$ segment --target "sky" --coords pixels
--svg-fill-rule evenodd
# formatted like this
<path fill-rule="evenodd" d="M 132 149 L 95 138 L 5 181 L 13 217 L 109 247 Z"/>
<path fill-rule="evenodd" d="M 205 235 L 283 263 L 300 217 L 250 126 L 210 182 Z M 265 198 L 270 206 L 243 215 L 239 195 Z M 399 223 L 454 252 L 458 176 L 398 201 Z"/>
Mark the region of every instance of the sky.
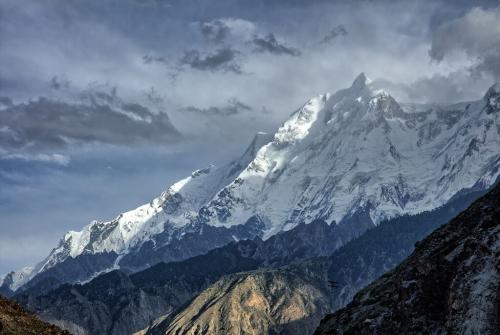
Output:
<path fill-rule="evenodd" d="M 92 220 L 107 220 L 149 201 L 172 183 L 198 168 L 225 163 L 241 154 L 258 131 L 272 132 L 293 112 L 313 96 L 347 87 L 361 71 L 403 102 L 452 102 L 479 99 L 493 83 L 500 80 L 500 1 L 436 1 L 216 0 L 0 0 L 0 274 L 38 262 L 49 253 L 66 231 L 80 229 Z"/>

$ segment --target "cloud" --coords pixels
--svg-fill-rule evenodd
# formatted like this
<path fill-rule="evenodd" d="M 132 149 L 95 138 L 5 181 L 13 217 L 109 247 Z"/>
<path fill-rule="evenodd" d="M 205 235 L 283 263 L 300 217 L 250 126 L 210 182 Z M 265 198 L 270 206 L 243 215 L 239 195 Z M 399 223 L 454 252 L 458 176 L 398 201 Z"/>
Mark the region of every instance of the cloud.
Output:
<path fill-rule="evenodd" d="M 201 108 L 190 106 L 183 108 L 183 110 L 190 113 L 194 113 L 205 116 L 227 116 L 236 115 L 246 111 L 251 111 L 252 109 L 251 107 L 235 98 L 228 99 L 227 105 L 216 107 L 214 106 L 206 108 Z"/>
<path fill-rule="evenodd" d="M 471 77 L 470 73 L 466 69 L 462 69 L 445 74 L 436 74 L 429 76 L 423 76 L 414 81 L 408 83 L 398 82 L 394 82 L 382 79 L 378 79 L 373 82 L 374 87 L 385 89 L 399 101 L 404 102 L 432 103 L 437 102 L 450 103 L 468 101 L 477 99 L 483 96 L 486 92 L 485 88 L 492 84 L 488 79 Z"/>
<path fill-rule="evenodd" d="M 430 58 L 440 62 L 458 52 L 464 52 L 474 63 L 470 68 L 475 75 L 489 74 L 496 79 L 500 79 L 500 7 L 488 10 L 478 7 L 470 10 L 463 16 L 444 23 L 435 30 L 432 35 L 431 47 L 429 51 Z"/>
<path fill-rule="evenodd" d="M 332 42 L 335 39 L 340 36 L 346 36 L 348 33 L 344 25 L 338 25 L 332 29 L 321 39 L 320 44 L 324 44 Z"/>
<path fill-rule="evenodd" d="M 252 43 L 257 47 L 255 51 L 262 52 L 267 52 L 278 55 L 285 54 L 292 56 L 300 56 L 301 52 L 297 49 L 292 47 L 286 46 L 277 41 L 274 34 L 270 33 L 264 36 L 254 36 Z"/>
<path fill-rule="evenodd" d="M 13 104 L 13 102 L 11 98 L 3 96 L 0 96 L 0 104 L 6 107 L 11 107 Z"/>
<path fill-rule="evenodd" d="M 237 44 L 243 44 L 240 42 L 245 42 L 251 39 L 256 33 L 258 29 L 255 23 L 241 18 L 227 17 L 196 24 L 205 40 L 218 44 L 226 42 L 232 45 Z"/>
<path fill-rule="evenodd" d="M 205 71 L 221 71 L 225 72 L 230 71 L 238 74 L 242 74 L 241 65 L 235 61 L 238 51 L 230 48 L 221 48 L 211 53 L 202 54 L 197 50 L 186 51 L 180 61 L 181 65 L 186 65 L 194 69 Z"/>
<path fill-rule="evenodd" d="M 39 153 L 41 154 L 9 154 L 2 157 L 3 159 L 14 160 L 20 160 L 30 162 L 37 162 L 54 164 L 63 166 L 67 166 L 70 162 L 70 157 L 66 155 L 58 154 L 45 154 Z"/>
<path fill-rule="evenodd" d="M 471 68 L 472 74 L 476 76 L 480 76 L 484 74 L 488 74 L 492 75 L 495 80 L 500 80 L 500 43 L 499 45 L 493 46 L 489 51 L 484 53 L 483 55 L 479 57 L 480 61 L 476 65 Z"/>
<path fill-rule="evenodd" d="M 49 83 L 51 89 L 57 90 L 64 89 L 68 90 L 70 86 L 70 82 L 64 77 L 60 78 L 57 76 L 53 76 L 55 77 L 52 77 Z"/>
<path fill-rule="evenodd" d="M 409 84 L 408 87 L 409 101 L 432 102 L 455 102 L 476 99 L 486 92 L 476 86 L 467 71 L 456 71 L 446 74 L 437 74 L 427 77 L 423 77 Z"/>
<path fill-rule="evenodd" d="M 154 62 L 161 63 L 168 65 L 169 63 L 168 58 L 165 56 L 158 56 L 148 55 L 144 55 L 142 58 L 144 64 L 150 64 Z"/>
<path fill-rule="evenodd" d="M 167 114 L 163 112 L 152 112 L 149 108 L 137 103 L 124 102 L 117 97 L 116 90 L 112 88 L 111 92 L 98 91 L 83 93 L 80 102 L 64 102 L 43 97 L 26 103 L 15 104 L 0 111 L 0 147 L 6 150 L 33 150 L 62 149 L 75 145 L 79 145 L 87 143 L 101 143 L 127 145 L 135 145 L 145 143 L 165 144 L 177 142 L 182 136 L 172 124 Z M 64 163 L 60 156 L 34 156 L 40 160 L 52 160 Z"/>
<path fill-rule="evenodd" d="M 224 21 L 220 20 L 213 20 L 215 21 L 206 22 L 201 25 L 201 32 L 205 39 L 211 42 L 219 44 L 223 42 L 227 38 L 231 31 L 228 25 Z"/>

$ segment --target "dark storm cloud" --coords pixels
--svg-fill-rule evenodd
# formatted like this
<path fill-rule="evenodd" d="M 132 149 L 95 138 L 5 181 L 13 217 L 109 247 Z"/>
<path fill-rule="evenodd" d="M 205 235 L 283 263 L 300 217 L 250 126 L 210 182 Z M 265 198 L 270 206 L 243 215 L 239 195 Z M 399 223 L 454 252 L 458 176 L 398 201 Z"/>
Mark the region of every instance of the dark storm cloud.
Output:
<path fill-rule="evenodd" d="M 256 51 L 261 52 L 267 52 L 278 55 L 285 54 L 293 56 L 300 56 L 301 52 L 297 49 L 292 47 L 287 46 L 278 42 L 273 33 L 270 33 L 264 36 L 254 36 L 252 42 L 256 47 Z"/>
<path fill-rule="evenodd" d="M 0 148 L 7 150 L 53 150 L 86 143 L 103 143 L 129 145 L 144 143 L 172 143 L 180 139 L 180 134 L 171 123 L 167 113 L 154 113 L 144 106 L 134 103 L 119 102 L 113 94 L 98 92 L 90 98 L 91 103 L 82 103 L 72 104 L 44 98 L 16 105 L 0 110 Z"/>
<path fill-rule="evenodd" d="M 486 10 L 478 7 L 472 9 L 462 17 L 444 23 L 435 30 L 432 35 L 431 47 L 429 53 L 430 57 L 439 62 L 450 56 L 455 52 L 463 52 L 476 63 L 470 68 L 474 74 L 478 75 L 487 74 L 492 75 L 496 80 L 500 79 L 500 7 L 494 9 Z"/>
<path fill-rule="evenodd" d="M 323 38 L 320 42 L 322 44 L 324 44 L 329 43 L 335 39 L 340 36 L 346 36 L 348 33 L 344 25 L 338 25 L 329 31 Z"/>
<path fill-rule="evenodd" d="M 194 113 L 205 116 L 230 116 L 239 114 L 247 111 L 251 111 L 252 109 L 251 107 L 236 99 L 237 98 L 233 98 L 228 100 L 227 104 L 223 106 L 217 106 L 219 107 L 214 106 L 206 108 L 200 108 L 192 106 L 187 107 L 182 110 L 190 113 Z"/>
<path fill-rule="evenodd" d="M 211 53 L 203 54 L 197 50 L 186 51 L 180 61 L 181 65 L 186 65 L 194 69 L 205 71 L 228 71 L 241 74 L 242 72 L 240 64 L 236 62 L 236 57 L 238 53 L 236 50 L 229 48 L 221 48 Z"/>

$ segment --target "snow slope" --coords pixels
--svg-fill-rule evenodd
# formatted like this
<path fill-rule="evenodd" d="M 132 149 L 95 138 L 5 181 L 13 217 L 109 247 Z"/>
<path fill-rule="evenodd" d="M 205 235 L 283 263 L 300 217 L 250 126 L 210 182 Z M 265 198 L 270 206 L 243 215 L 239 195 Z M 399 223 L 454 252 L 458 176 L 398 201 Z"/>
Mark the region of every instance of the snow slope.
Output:
<path fill-rule="evenodd" d="M 291 229 L 301 221 L 309 222 L 317 218 L 339 222 L 351 213 L 365 207 L 374 223 L 405 213 L 417 213 L 440 206 L 464 188 L 489 186 L 498 176 L 500 153 L 498 84 L 492 88 L 484 99 L 476 102 L 442 106 L 418 106 L 422 111 L 415 112 L 416 105 L 400 105 L 385 91 L 371 89 L 364 75 L 360 75 L 349 89 L 313 98 L 287 120 L 274 136 L 273 140 L 262 147 L 247 168 L 230 184 L 221 190 L 206 206 L 205 216 L 210 224 L 230 226 L 242 222 L 251 215 L 258 214 L 268 223 L 266 237 L 283 230 Z M 487 113 L 491 105 L 494 112 Z"/>
<path fill-rule="evenodd" d="M 307 223 L 319 218 L 329 222 L 342 222 L 362 212 L 375 224 L 385 219 L 407 213 L 416 213 L 442 206 L 458 193 L 468 189 L 484 189 L 491 185 L 499 175 L 500 159 L 500 84 L 493 85 L 481 101 L 449 105 L 398 104 L 387 91 L 374 89 L 367 78 L 361 73 L 350 87 L 333 94 L 324 94 L 312 99 L 296 111 L 273 135 L 257 134 L 247 151 L 238 159 L 218 169 L 212 166 L 194 172 L 188 177 L 171 186 L 157 198 L 108 222 L 94 221 L 81 231 L 67 233 L 48 258 L 37 266 L 31 276 L 49 269 L 71 257 L 86 254 L 112 252 L 122 256 L 166 230 L 180 232 L 174 238 L 182 238 L 182 231 L 203 224 L 220 227 L 230 227 L 242 224 L 256 215 L 266 224 L 262 235 L 267 238 L 281 231 L 291 229 L 301 222 Z"/>

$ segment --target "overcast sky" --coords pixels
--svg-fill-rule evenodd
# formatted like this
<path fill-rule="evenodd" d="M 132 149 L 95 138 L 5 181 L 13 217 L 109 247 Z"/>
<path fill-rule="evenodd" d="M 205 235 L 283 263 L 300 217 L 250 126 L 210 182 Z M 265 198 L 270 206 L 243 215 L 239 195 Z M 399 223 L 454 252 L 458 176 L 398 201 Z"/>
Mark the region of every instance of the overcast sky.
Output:
<path fill-rule="evenodd" d="M 409 1 L 243 0 L 24 0 L 1 0 L 0 5 L 0 273 L 35 263 L 47 255 L 66 231 L 79 229 L 93 219 L 108 220 L 151 199 L 177 179 L 187 175 L 194 169 L 225 162 L 239 154 L 257 131 L 272 131 L 310 97 L 349 86 L 356 75 L 362 72 L 383 85 L 401 101 L 428 102 L 453 102 L 480 98 L 492 83 L 500 80 L 500 5 L 498 1 Z"/>

